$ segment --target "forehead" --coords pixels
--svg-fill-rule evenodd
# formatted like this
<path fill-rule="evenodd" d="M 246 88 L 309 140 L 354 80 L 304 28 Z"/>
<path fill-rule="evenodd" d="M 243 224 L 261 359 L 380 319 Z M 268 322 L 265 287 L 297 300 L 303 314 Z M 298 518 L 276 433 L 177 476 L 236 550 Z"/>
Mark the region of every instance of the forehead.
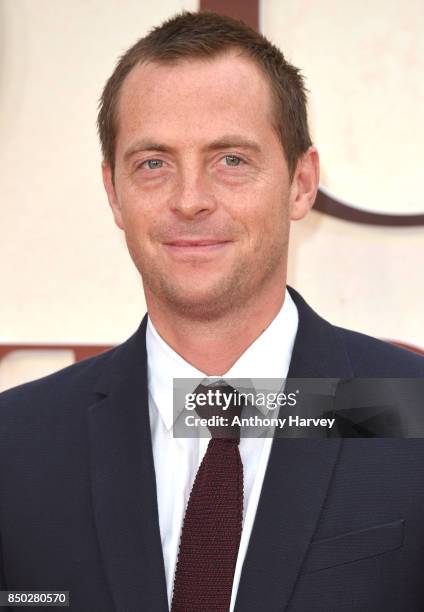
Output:
<path fill-rule="evenodd" d="M 263 130 L 266 126 L 271 127 L 272 119 L 272 102 L 270 85 L 267 77 L 253 60 L 243 55 L 238 51 L 233 50 L 208 59 L 188 58 L 172 62 L 150 62 L 136 66 L 125 79 L 120 94 L 117 107 L 117 130 L 118 141 L 136 130 L 159 130 L 165 135 L 171 136 L 174 131 L 209 132 L 214 128 L 234 131 L 234 126 L 254 130 Z"/>

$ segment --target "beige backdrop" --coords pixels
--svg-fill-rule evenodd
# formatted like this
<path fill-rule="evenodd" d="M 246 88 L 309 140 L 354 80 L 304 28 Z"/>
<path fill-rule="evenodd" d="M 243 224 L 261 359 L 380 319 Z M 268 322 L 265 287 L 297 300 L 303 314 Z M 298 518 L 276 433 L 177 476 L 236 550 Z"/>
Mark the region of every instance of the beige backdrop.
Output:
<path fill-rule="evenodd" d="M 145 310 L 140 280 L 127 252 L 123 238 L 113 221 L 101 183 L 100 154 L 95 127 L 97 100 L 118 56 L 154 25 L 183 8 L 197 10 L 197 0 L 164 0 L 151 11 L 151 2 L 107 0 L 1 0 L 0 5 L 0 156 L 1 190 L 0 219 L 0 275 L 2 286 L 0 305 L 0 344 L 39 343 L 65 343 L 114 344 L 125 340 L 137 327 Z M 423 199 L 420 191 L 422 126 L 418 114 L 424 103 L 422 84 L 423 46 L 417 43 L 423 29 L 424 6 L 417 0 L 404 4 L 379 0 L 356 2 L 354 7 L 333 0 L 311 3 L 306 0 L 266 0 L 261 6 L 261 28 L 305 73 L 310 94 L 311 124 L 315 142 L 321 153 L 323 185 L 337 196 L 364 208 L 383 206 L 397 212 L 423 212 Z M 333 322 L 383 338 L 391 338 L 424 347 L 423 298 L 424 228 L 378 228 L 339 221 L 313 211 L 307 220 L 293 225 L 289 280 L 321 314 Z M 69 351 L 54 355 L 32 354 L 12 355 L 0 363 L 0 388 L 5 388 L 56 369 L 73 361 Z"/>
<path fill-rule="evenodd" d="M 307 0 L 267 0 L 261 4 L 262 29 L 270 39 L 282 49 L 289 60 L 301 67 L 309 90 L 311 131 L 321 157 L 321 183 L 329 193 L 358 208 L 375 212 L 397 214 L 424 214 L 424 199 L 422 194 L 424 125 L 420 117 L 424 102 L 424 3 L 420 0 L 409 0 L 406 4 L 396 0 L 362 0 L 352 3 L 329 0 L 314 3 Z M 424 348 L 423 312 L 424 308 L 424 227 L 402 228 L 368 226 L 339 220 L 314 212 L 308 218 L 292 226 L 292 241 L 289 281 L 303 292 L 317 310 L 334 323 L 386 339 L 394 339 Z"/>

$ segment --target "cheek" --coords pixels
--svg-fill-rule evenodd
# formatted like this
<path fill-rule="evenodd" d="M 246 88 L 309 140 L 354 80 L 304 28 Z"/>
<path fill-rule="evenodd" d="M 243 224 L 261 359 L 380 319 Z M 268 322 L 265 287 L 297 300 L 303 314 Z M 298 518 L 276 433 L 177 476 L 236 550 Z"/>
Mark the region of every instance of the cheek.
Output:
<path fill-rule="evenodd" d="M 148 201 L 137 198 L 125 198 L 122 202 L 122 217 L 126 232 L 133 235 L 139 234 L 143 235 L 147 234 L 155 218 L 155 212 L 152 206 L 150 206 Z"/>
<path fill-rule="evenodd" d="M 122 210 L 122 217 L 129 223 L 137 222 L 138 219 L 145 217 L 148 212 L 152 207 L 152 198 L 141 192 L 140 190 L 131 178 L 126 175 L 121 175 L 117 181 L 116 190 L 119 202 L 120 202 Z"/>
<path fill-rule="evenodd" d="M 260 200 L 249 210 L 247 210 L 244 216 L 244 222 L 249 231 L 252 235 L 269 236 L 280 235 L 288 225 L 288 207 L 277 201 L 273 200 L 270 201 Z"/>

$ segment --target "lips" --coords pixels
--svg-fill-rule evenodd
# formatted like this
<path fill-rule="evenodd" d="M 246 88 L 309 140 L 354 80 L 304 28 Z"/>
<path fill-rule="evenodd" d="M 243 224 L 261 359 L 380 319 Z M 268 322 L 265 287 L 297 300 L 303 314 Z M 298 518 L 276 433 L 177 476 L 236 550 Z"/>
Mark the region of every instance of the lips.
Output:
<path fill-rule="evenodd" d="M 168 246 L 179 247 L 203 247 L 224 244 L 230 241 L 225 240 L 209 239 L 204 239 L 200 240 L 180 240 L 164 243 Z"/>
<path fill-rule="evenodd" d="M 231 241 L 213 238 L 208 239 L 180 239 L 164 243 L 165 248 L 170 255 L 179 259 L 190 260 L 196 259 L 200 257 L 207 260 L 218 255 L 220 253 L 225 252 L 227 247 L 231 244 Z"/>

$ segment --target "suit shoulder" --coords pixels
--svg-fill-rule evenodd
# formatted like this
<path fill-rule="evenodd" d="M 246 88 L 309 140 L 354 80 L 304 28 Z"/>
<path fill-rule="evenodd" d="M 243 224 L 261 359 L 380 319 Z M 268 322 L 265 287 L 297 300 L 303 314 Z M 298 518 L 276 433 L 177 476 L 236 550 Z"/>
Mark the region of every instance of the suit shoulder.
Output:
<path fill-rule="evenodd" d="M 424 377 L 424 357 L 412 351 L 407 350 L 365 334 L 339 327 L 335 327 L 336 332 L 341 336 L 356 376 L 405 377 Z"/>
<path fill-rule="evenodd" d="M 19 385 L 6 390 L 0 393 L 0 406 L 11 405 L 21 402 L 26 403 L 29 401 L 33 402 L 40 398 L 46 399 L 50 397 L 57 398 L 65 394 L 69 394 L 76 390 L 80 393 L 91 389 L 103 366 L 112 356 L 118 347 L 114 347 L 97 355 L 85 359 L 42 377 Z"/>

